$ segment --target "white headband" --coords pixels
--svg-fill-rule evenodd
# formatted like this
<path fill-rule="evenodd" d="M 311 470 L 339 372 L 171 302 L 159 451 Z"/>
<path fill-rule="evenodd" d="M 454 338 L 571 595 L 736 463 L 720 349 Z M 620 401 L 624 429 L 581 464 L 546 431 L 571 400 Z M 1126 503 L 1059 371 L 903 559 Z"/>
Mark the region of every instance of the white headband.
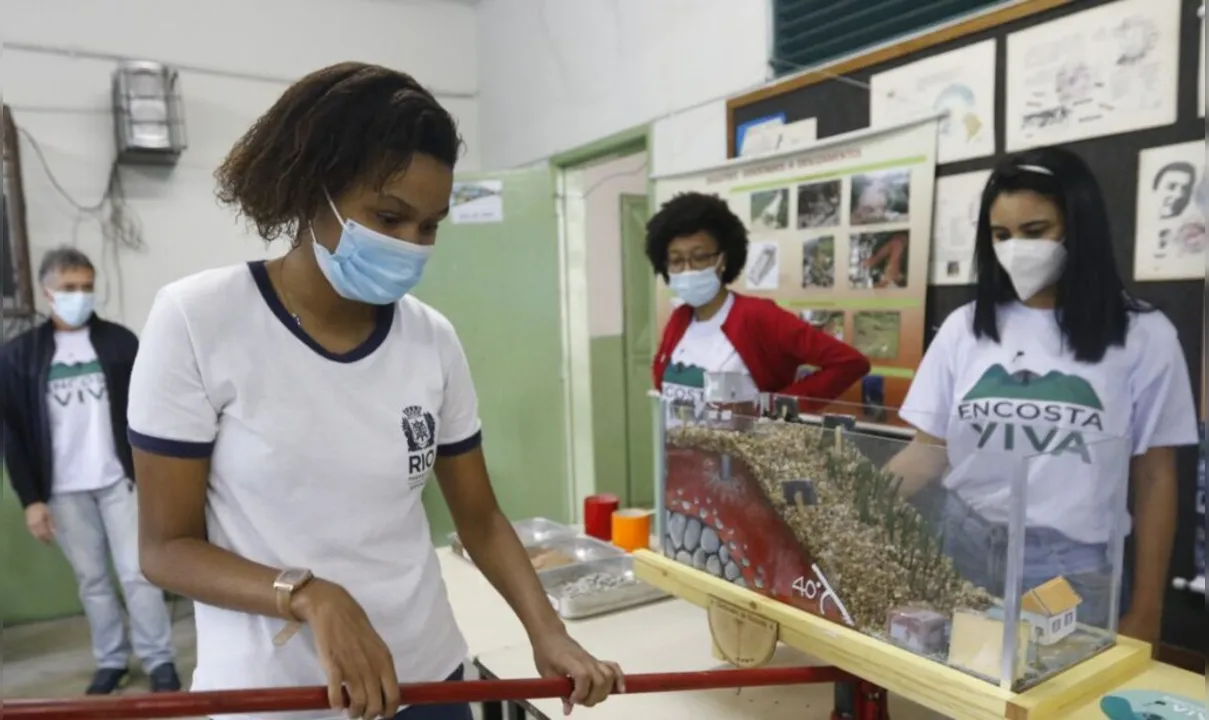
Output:
<path fill-rule="evenodd" d="M 1043 174 L 1049 176 L 1054 176 L 1053 172 L 1047 168 L 1041 166 L 1028 164 L 1024 164 L 1016 166 L 1018 170 Z"/>

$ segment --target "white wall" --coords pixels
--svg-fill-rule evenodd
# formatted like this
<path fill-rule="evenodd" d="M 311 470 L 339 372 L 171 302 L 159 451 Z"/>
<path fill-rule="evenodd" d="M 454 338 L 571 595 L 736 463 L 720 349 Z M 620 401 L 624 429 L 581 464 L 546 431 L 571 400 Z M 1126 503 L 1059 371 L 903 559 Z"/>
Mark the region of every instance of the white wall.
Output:
<path fill-rule="evenodd" d="M 647 153 L 637 153 L 574 170 L 580 177 L 574 180 L 568 178 L 568 186 L 582 188 L 582 195 L 576 199 L 584 205 L 584 238 L 588 307 L 588 327 L 590 337 L 621 336 L 624 326 L 623 269 L 620 200 L 622 194 L 647 195 L 648 163 Z"/>
<path fill-rule="evenodd" d="M 103 268 L 102 313 L 140 329 L 156 290 L 167 282 L 198 270 L 265 256 L 266 246 L 214 201 L 212 172 L 236 138 L 277 98 L 290 81 L 327 64 L 347 60 L 375 62 L 409 72 L 430 88 L 457 118 L 469 149 L 458 169 L 474 170 L 479 168 L 477 27 L 474 8 L 462 3 L 413 0 L 153 0 L 0 0 L 0 40 L 6 44 L 0 63 L 0 87 L 18 125 L 36 138 L 55 177 L 78 202 L 91 205 L 102 195 L 113 151 L 109 77 L 115 61 L 97 57 L 106 55 L 159 60 L 179 65 L 190 147 L 173 169 L 123 169 L 127 199 L 141 221 L 146 250 L 118 252 L 122 282 L 116 283 L 118 267 L 111 261 Z M 96 222 L 78 223 L 79 213 L 55 193 L 28 139 L 20 142 L 33 265 L 47 248 L 75 241 L 99 263 L 103 260 L 102 245 Z M 75 58 L 52 49 L 80 51 Z"/>
<path fill-rule="evenodd" d="M 768 0 L 484 0 L 479 8 L 480 110 L 484 168 L 512 167 L 564 151 L 703 102 L 706 106 L 692 115 L 707 122 L 681 125 L 680 149 L 663 160 L 688 165 L 681 170 L 725 159 L 725 125 L 718 126 L 722 105 L 712 101 L 761 83 L 766 79 L 769 39 Z M 663 172 L 659 157 L 651 158 L 656 172 Z"/>

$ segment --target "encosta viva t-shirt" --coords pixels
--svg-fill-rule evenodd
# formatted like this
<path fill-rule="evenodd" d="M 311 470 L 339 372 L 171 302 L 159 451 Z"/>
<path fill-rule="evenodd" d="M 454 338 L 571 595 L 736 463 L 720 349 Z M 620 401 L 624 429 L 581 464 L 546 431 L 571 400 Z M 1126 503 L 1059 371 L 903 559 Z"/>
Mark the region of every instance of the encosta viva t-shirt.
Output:
<path fill-rule="evenodd" d="M 1078 362 L 1064 342 L 1053 311 L 1030 308 L 1018 302 L 1001 306 L 998 315 L 1001 343 L 973 336 L 973 303 L 956 310 L 946 319 L 927 351 L 907 395 L 900 415 L 918 429 L 946 441 L 950 468 L 943 483 L 990 522 L 1007 524 L 1012 473 L 1028 467 L 1026 525 L 1053 528 L 1082 543 L 1104 543 L 1111 537 L 1111 493 L 1098 466 L 1122 463 L 1153 448 L 1196 444 L 1197 432 L 1194 404 L 1185 359 L 1174 327 L 1160 311 L 1132 314 L 1125 345 L 1111 347 L 1099 363 Z"/>
<path fill-rule="evenodd" d="M 705 374 L 715 372 L 739 373 L 749 377 L 749 370 L 721 328 L 725 322 L 734 304 L 734 295 L 729 293 L 721 308 L 710 319 L 702 321 L 694 318 L 686 329 L 682 338 L 673 350 L 662 379 L 662 395 L 664 400 L 674 408 L 691 408 L 692 417 L 702 418 L 705 407 Z M 675 417 L 688 410 L 674 412 L 667 422 L 676 423 Z M 749 390 L 753 397 L 757 394 L 757 390 L 752 383 Z"/>
<path fill-rule="evenodd" d="M 210 457 L 211 465 L 205 517 L 209 542 L 272 568 L 301 567 L 346 588 L 362 607 L 392 653 L 400 682 L 441 681 L 463 662 L 468 652 L 450 607 L 420 497 L 437 456 L 469 452 L 480 444 L 478 405 L 466 358 L 452 325 L 435 310 L 410 296 L 380 309 L 375 330 L 365 344 L 342 356 L 327 352 L 298 328 L 273 291 L 262 262 L 203 272 L 168 285 L 159 292 L 143 332 L 131 383 L 128 420 L 132 445 L 150 453 L 179 457 Z M 309 628 L 279 648 L 272 642 L 284 621 L 199 604 L 195 610 L 198 655 L 193 690 L 320 685 L 326 683 Z M 330 711 L 285 717 L 330 717 Z"/>
<path fill-rule="evenodd" d="M 85 327 L 75 330 L 54 332 L 55 349 L 49 371 L 46 402 L 50 421 L 53 455 L 52 493 L 56 495 L 105 489 L 125 478 L 125 472 L 118 458 L 115 446 L 106 380 L 90 337 L 89 329 Z"/>

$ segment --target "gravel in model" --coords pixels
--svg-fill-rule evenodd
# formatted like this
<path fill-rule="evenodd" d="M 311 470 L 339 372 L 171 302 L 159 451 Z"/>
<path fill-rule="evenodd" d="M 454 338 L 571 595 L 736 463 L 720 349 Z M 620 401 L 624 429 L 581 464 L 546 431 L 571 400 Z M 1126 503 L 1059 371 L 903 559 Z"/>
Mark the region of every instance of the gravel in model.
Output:
<path fill-rule="evenodd" d="M 833 432 L 796 423 L 763 420 L 747 431 L 705 426 L 682 426 L 668 430 L 668 446 L 729 455 L 742 460 L 753 473 L 764 500 L 770 503 L 800 543 L 816 560 L 856 623 L 866 633 L 882 633 L 890 610 L 903 607 L 926 607 L 948 615 L 958 606 L 983 611 L 992 601 L 991 595 L 960 577 L 943 551 L 943 541 L 914 507 L 897 495 L 897 481 L 848 444 L 837 445 Z M 784 485 L 811 478 L 812 503 L 786 503 Z"/>

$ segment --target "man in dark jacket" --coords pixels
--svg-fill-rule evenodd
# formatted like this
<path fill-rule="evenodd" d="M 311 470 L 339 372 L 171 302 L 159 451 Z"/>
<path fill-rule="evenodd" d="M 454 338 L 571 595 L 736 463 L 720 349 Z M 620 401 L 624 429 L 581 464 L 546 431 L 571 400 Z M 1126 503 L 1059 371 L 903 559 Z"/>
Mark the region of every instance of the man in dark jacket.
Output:
<path fill-rule="evenodd" d="M 180 690 L 171 644 L 171 623 L 162 592 L 147 581 L 139 571 L 136 494 L 130 447 L 125 433 L 129 378 L 139 343 L 126 327 L 99 319 L 93 312 L 94 268 L 87 256 L 71 247 L 48 251 L 39 269 L 39 279 L 52 309 L 51 320 L 12 339 L 0 349 L 0 413 L 4 434 L 4 453 L 10 481 L 23 506 L 27 528 L 37 540 L 58 545 L 73 569 L 90 628 L 92 647 L 98 668 L 87 693 L 110 694 L 126 681 L 132 646 L 124 631 L 122 606 L 107 573 L 111 558 L 125 597 L 134 649 L 149 677 L 153 691 Z"/>

